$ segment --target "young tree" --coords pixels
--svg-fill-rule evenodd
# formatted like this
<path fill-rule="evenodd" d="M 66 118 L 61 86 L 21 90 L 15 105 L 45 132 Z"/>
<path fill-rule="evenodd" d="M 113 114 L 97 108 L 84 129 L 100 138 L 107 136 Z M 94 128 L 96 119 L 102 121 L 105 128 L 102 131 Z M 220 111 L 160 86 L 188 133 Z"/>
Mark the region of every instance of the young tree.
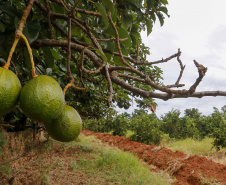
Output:
<path fill-rule="evenodd" d="M 67 102 L 78 110 L 82 116 L 97 117 L 101 117 L 111 110 L 112 101 L 119 107 L 130 108 L 132 99 L 139 103 L 141 107 L 150 107 L 150 104 L 154 104 L 153 98 L 157 98 L 165 100 L 176 98 L 180 98 L 195 97 L 200 98 L 204 96 L 226 96 L 226 92 L 214 91 L 196 92 L 197 87 L 207 72 L 207 68 L 193 60 L 198 72 L 198 77 L 191 87 L 187 89 L 179 89 L 185 85 L 180 83 L 185 67 L 180 58 L 181 53 L 180 49 L 174 54 L 161 59 L 157 61 L 147 61 L 146 57 L 149 53 L 149 48 L 144 45 L 140 36 L 141 31 L 146 29 L 148 35 L 151 33 L 154 22 L 158 19 L 163 26 L 165 16 L 168 16 L 166 5 L 168 4 L 167 0 L 95 0 L 38 0 L 22 1 L 2 0 L 0 4 L 0 58 L 1 66 L 5 64 L 11 51 L 12 56 L 11 63 L 11 70 L 15 71 L 23 85 L 31 78 L 30 68 L 31 68 L 29 53 L 26 48 L 26 44 L 20 39 L 13 54 L 11 49 L 14 42 L 14 36 L 16 30 L 16 39 L 21 38 L 21 32 L 25 35 L 31 47 L 35 64 L 35 69 L 37 74 L 46 74 L 51 76 L 58 80 L 62 88 L 71 86 L 66 95 Z M 164 84 L 161 80 L 162 69 L 155 65 L 166 62 L 176 58 L 181 68 L 178 78 L 174 84 Z M 145 101 L 139 101 L 142 97 Z M 176 91 L 173 87 L 179 88 Z M 22 14 L 26 7 L 26 11 Z"/>

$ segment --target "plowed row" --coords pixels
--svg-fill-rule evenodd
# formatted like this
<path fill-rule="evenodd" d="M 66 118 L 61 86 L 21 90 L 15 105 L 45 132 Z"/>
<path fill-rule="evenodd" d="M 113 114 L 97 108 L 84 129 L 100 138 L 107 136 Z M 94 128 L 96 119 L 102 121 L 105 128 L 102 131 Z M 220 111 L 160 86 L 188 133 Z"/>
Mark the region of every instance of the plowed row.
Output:
<path fill-rule="evenodd" d="M 195 155 L 196 156 L 189 156 L 184 153 L 179 151 L 175 152 L 163 147 L 159 147 L 154 145 L 147 145 L 143 143 L 134 142 L 127 138 L 120 136 L 113 136 L 109 134 L 100 133 L 96 133 L 91 131 L 86 130 L 82 130 L 82 133 L 86 135 L 93 135 L 95 136 L 104 143 L 109 143 L 107 144 L 113 145 L 125 151 L 131 152 L 135 154 L 149 165 L 153 165 L 157 167 L 149 169 L 152 171 L 162 170 L 166 170 L 178 180 L 173 184 L 178 185 L 193 185 L 208 184 L 204 182 L 209 182 L 212 184 L 217 184 L 226 185 L 226 166 L 212 161 L 207 159 L 207 158 Z"/>

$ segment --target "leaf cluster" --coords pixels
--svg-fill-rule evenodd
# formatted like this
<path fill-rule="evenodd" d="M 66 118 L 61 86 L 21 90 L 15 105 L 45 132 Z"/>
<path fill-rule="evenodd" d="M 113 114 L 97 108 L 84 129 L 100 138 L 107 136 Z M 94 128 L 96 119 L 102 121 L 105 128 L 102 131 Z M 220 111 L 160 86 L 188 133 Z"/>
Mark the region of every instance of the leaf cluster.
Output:
<path fill-rule="evenodd" d="M 41 0 L 35 2 L 26 22 L 23 32 L 31 45 L 34 57 L 35 67 L 38 75 L 44 74 L 54 77 L 64 89 L 69 80 L 67 64 L 67 51 L 65 45 L 54 46 L 50 41 L 43 45 L 37 40 L 51 39 L 58 40 L 67 40 L 69 35 L 67 33 L 70 28 L 71 32 L 71 41 L 84 47 L 88 47 L 97 56 L 108 66 L 125 66 L 122 62 L 119 54 L 119 47 L 123 55 L 146 61 L 146 55 L 150 53 L 148 49 L 142 42 L 140 34 L 141 30 L 147 29 L 147 35 L 151 33 L 153 24 L 157 17 L 162 24 L 164 20 L 162 13 L 168 15 L 166 7 L 167 1 L 144 1 L 138 0 L 134 1 L 128 0 L 123 1 L 99 0 L 88 1 L 86 0 L 75 1 L 71 0 L 62 1 L 56 0 Z M 77 85 L 89 89 L 86 91 L 81 91 L 73 89 L 66 94 L 66 99 L 68 103 L 77 109 L 81 115 L 92 117 L 100 117 L 107 114 L 113 106 L 109 108 L 106 107 L 109 96 L 111 96 L 109 89 L 110 83 L 103 72 L 90 74 L 82 71 L 82 67 L 90 71 L 96 71 L 97 65 L 87 56 L 82 57 L 79 50 L 73 50 L 72 57 L 70 61 L 70 70 Z M 5 0 L 0 3 L 0 61 L 2 66 L 6 62 L 14 37 L 15 30 L 17 29 L 24 10 L 27 6 L 26 1 L 17 1 Z M 18 76 L 23 86 L 31 77 L 31 71 L 30 59 L 24 43 L 20 41 L 14 53 L 10 69 L 14 71 Z M 140 96 L 117 85 L 113 84 L 114 93 L 113 104 L 122 108 L 130 108 L 132 97 L 141 98 Z M 151 66 L 137 66 L 137 69 L 145 72 L 155 83 L 160 83 L 162 69 Z M 154 88 L 146 84 L 141 84 L 125 77 L 120 77 L 132 86 L 148 90 L 154 91 Z M 71 27 L 67 24 L 69 15 L 73 19 Z M 115 26 L 115 28 L 110 24 L 109 17 L 110 16 Z M 139 76 L 128 71 L 127 75 Z M 120 42 L 118 47 L 116 42 L 117 35 Z M 74 9 L 70 14 L 69 9 Z M 150 99 L 149 102 L 154 101 Z"/>

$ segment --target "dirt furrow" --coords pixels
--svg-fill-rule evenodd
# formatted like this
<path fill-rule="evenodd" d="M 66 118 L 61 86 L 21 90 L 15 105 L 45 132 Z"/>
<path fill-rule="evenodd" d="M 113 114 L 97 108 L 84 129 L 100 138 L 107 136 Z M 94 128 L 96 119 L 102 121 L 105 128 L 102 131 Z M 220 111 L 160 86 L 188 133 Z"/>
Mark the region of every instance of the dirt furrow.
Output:
<path fill-rule="evenodd" d="M 120 136 L 113 136 L 109 134 L 100 133 L 96 133 L 91 131 L 86 130 L 82 130 L 82 133 L 86 135 L 94 135 L 103 142 L 108 144 L 113 145 L 125 151 L 131 152 L 137 155 L 141 159 L 145 161 L 149 165 L 153 165 L 157 167 L 155 169 L 151 168 L 150 170 L 154 171 L 161 170 L 166 170 L 178 180 L 173 184 L 178 185 L 189 185 L 212 184 L 217 184 L 226 185 L 226 166 L 222 165 L 223 164 L 216 163 L 204 157 L 198 156 L 189 156 L 181 151 L 174 152 L 166 148 L 153 145 L 147 145 L 143 143 L 139 143 L 131 140 L 127 138 Z"/>

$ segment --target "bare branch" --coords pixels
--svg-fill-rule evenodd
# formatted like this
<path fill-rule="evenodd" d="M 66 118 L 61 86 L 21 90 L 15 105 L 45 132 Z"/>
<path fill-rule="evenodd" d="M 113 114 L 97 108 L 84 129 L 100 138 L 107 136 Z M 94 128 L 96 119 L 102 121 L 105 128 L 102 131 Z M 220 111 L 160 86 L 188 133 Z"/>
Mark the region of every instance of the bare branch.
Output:
<path fill-rule="evenodd" d="M 181 53 L 179 48 L 178 51 L 178 53 L 180 53 L 177 57 L 177 61 L 179 62 L 181 69 L 178 79 L 175 84 L 177 86 L 178 86 L 180 81 L 183 74 L 184 68 L 185 70 L 185 65 L 183 65 L 181 60 L 180 57 Z"/>
<path fill-rule="evenodd" d="M 105 39 L 96 39 L 99 41 L 107 41 L 116 40 L 116 38 L 109 38 Z M 129 39 L 127 38 L 122 38 L 124 39 L 119 39 L 119 41 L 124 41 Z"/>
<path fill-rule="evenodd" d="M 96 74 L 100 72 L 101 72 L 101 71 L 105 66 L 105 64 L 104 64 L 98 68 L 97 69 L 93 71 L 85 69 L 84 66 L 81 66 L 82 70 L 86 73 L 91 74 Z"/>
<path fill-rule="evenodd" d="M 171 95 L 167 93 L 157 93 L 150 91 L 145 91 L 141 89 L 135 87 L 127 83 L 123 80 L 117 77 L 119 73 L 117 71 L 113 71 L 109 74 L 111 74 L 112 83 L 113 82 L 121 87 L 130 91 L 138 94 L 145 98 L 156 98 L 161 99 L 167 101 L 165 100 L 176 98 L 186 98 L 190 97 L 197 98 L 201 98 L 205 96 L 226 96 L 226 92 L 222 91 L 210 91 L 196 92 L 192 94 L 188 95 L 186 92 L 182 94 L 171 94 Z"/>
<path fill-rule="evenodd" d="M 51 10 L 49 4 L 49 0 L 45 0 L 47 11 L 48 23 L 50 31 L 50 38 L 53 39 L 54 38 L 52 30 L 52 27 L 50 14 Z"/>
<path fill-rule="evenodd" d="M 82 13 L 88 15 L 96 16 L 101 17 L 101 13 L 97 12 L 87 11 L 83 9 L 75 8 L 74 7 L 74 11 L 77 12 Z M 59 5 L 62 5 L 60 1 L 58 0 L 50 0 L 52 1 Z M 67 5 L 67 9 L 69 9 L 68 5 L 65 4 L 66 7 Z"/>
<path fill-rule="evenodd" d="M 179 53 L 177 57 L 177 62 L 178 60 L 181 69 L 177 80 L 175 83 L 176 84 L 170 85 L 165 86 L 168 88 L 176 87 L 179 88 L 177 87 L 182 87 L 186 85 L 184 84 L 179 84 L 180 81 L 182 77 L 185 67 L 185 65 L 183 65 L 181 60 L 180 57 L 181 53 L 179 48 L 178 50 L 178 54 Z"/>
<path fill-rule="evenodd" d="M 113 94 L 113 88 L 112 83 L 108 69 L 107 65 L 105 65 L 106 76 L 107 82 L 108 80 L 109 90 L 110 94 L 108 100 L 108 106 L 110 106 L 112 102 Z"/>
<path fill-rule="evenodd" d="M 194 60 L 194 64 L 195 64 L 197 68 L 199 73 L 199 77 L 195 80 L 197 81 L 192 85 L 188 91 L 188 94 L 193 94 L 195 91 L 197 87 L 202 80 L 205 75 L 206 71 L 207 73 L 207 68 L 200 64 Z"/>
<path fill-rule="evenodd" d="M 115 32 L 116 37 L 116 41 L 119 54 L 120 58 L 120 59 L 122 62 L 122 63 L 131 68 L 134 68 L 128 63 L 127 63 L 123 56 L 120 45 L 119 38 L 120 40 L 119 35 L 117 29 L 111 17 L 111 15 L 109 12 L 108 19 L 109 19 L 112 26 Z"/>
<path fill-rule="evenodd" d="M 200 64 L 195 61 L 194 62 L 195 64 L 198 69 L 199 75 L 199 76 L 196 81 L 193 85 L 189 90 L 174 90 L 170 89 L 166 86 L 162 86 L 155 83 L 146 75 L 140 71 L 134 68 L 118 66 L 109 66 L 108 70 L 110 74 L 111 81 L 120 86 L 128 90 L 138 94 L 146 98 L 152 97 L 153 98 L 157 98 L 161 99 L 166 100 L 173 98 L 179 98 L 196 97 L 200 98 L 204 96 L 226 96 L 226 92 L 219 91 L 215 91 L 209 92 L 210 91 L 200 92 L 194 92 L 194 91 L 201 81 L 205 74 L 207 70 L 208 69 L 204 67 Z M 101 58 L 95 53 L 81 45 L 75 43 L 71 43 L 71 49 L 82 52 L 81 51 L 84 49 L 84 54 L 91 59 L 95 67 L 100 68 L 103 64 L 103 62 Z M 118 78 L 121 76 L 126 78 L 127 77 L 144 83 L 149 85 L 158 90 L 166 93 L 157 93 L 150 91 L 146 91 L 135 87 L 127 83 L 122 79 Z M 67 47 L 67 41 L 61 40 L 53 40 L 45 39 L 43 40 L 39 40 L 33 43 L 32 46 L 38 47 L 45 46 L 54 46 Z M 117 71 L 128 71 L 137 75 L 141 78 L 140 79 L 135 76 L 129 76 L 123 75 Z M 106 76 L 106 69 L 104 68 L 100 70 L 102 74 Z"/>
<path fill-rule="evenodd" d="M 130 58 L 125 58 L 127 59 L 134 63 L 134 64 L 139 65 L 150 65 L 163 63 L 167 62 L 172 59 L 176 57 L 180 56 L 181 53 L 179 49 L 178 52 L 174 54 L 167 58 L 163 59 L 163 58 L 160 60 L 155 61 L 151 62 L 135 62 L 137 61 L 133 59 L 132 61 Z"/>
<path fill-rule="evenodd" d="M 140 82 L 145 83 L 145 80 L 143 79 L 141 79 L 137 77 L 125 74 L 119 73 L 118 72 L 118 77 L 121 77 L 126 78 Z"/>
<path fill-rule="evenodd" d="M 68 19 L 68 40 L 67 55 L 67 69 L 68 75 L 70 79 L 70 83 L 72 84 L 75 80 L 71 72 L 70 66 L 71 54 L 71 18 L 69 14 Z"/>

